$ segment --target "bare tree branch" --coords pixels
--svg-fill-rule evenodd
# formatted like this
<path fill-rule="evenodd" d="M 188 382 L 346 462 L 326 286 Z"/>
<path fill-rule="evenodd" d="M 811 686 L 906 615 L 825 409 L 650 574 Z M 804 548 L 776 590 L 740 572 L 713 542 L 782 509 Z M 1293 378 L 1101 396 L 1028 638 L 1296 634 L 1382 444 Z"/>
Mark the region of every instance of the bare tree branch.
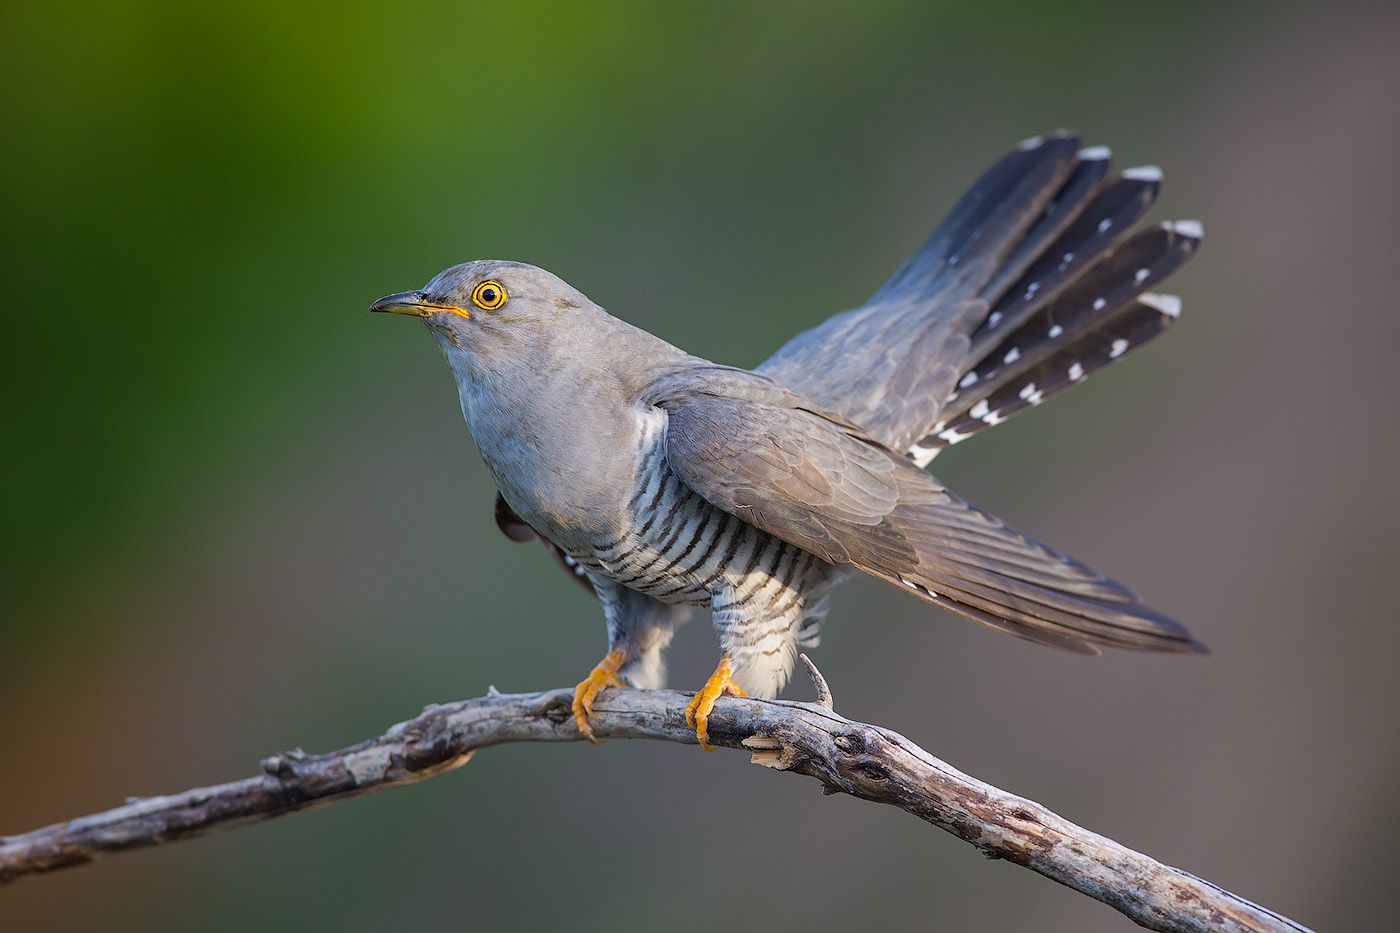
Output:
<path fill-rule="evenodd" d="M 713 744 L 751 750 L 753 763 L 817 778 L 828 793 L 842 792 L 866 800 L 894 805 L 978 847 L 986 856 L 1012 861 L 1114 907 L 1144 927 L 1167 931 L 1301 931 L 1305 927 L 1183 871 L 1165 865 L 1067 821 L 1037 803 L 1008 793 L 961 773 L 891 730 L 848 720 L 822 705 L 723 697 L 709 720 Z M 133 800 L 124 806 L 12 837 L 0 837 L 0 882 L 91 861 L 109 852 L 173 841 L 435 776 L 465 764 L 479 747 L 517 741 L 574 741 L 580 738 L 570 713 L 571 689 L 543 693 L 489 696 L 428 708 L 419 717 L 392 727 L 384 735 L 329 754 L 309 755 L 299 750 L 265 759 L 261 776 L 167 796 Z M 674 692 L 609 689 L 594 704 L 594 730 L 599 738 L 641 738 L 693 744 L 696 736 L 683 717 L 688 695 Z"/>

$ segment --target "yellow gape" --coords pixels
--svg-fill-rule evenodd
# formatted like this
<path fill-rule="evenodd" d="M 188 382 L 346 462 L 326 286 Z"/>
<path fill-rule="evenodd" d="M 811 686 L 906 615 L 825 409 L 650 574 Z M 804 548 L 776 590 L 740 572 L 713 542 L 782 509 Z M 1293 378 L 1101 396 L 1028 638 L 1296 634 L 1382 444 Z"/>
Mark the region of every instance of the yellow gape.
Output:
<path fill-rule="evenodd" d="M 471 301 L 482 310 L 491 311 L 497 310 L 505 304 L 508 297 L 504 288 L 500 283 L 494 280 L 481 281 L 471 292 Z"/>

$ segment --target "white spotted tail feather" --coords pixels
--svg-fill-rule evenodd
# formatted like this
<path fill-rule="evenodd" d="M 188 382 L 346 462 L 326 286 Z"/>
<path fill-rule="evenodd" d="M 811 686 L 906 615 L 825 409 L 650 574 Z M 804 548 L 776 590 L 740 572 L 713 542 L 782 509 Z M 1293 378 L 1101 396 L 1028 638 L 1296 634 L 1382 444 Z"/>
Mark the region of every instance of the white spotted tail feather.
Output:
<path fill-rule="evenodd" d="M 1160 176 L 1131 176 L 1126 172 L 1116 178 L 1106 181 L 1087 197 L 1081 197 L 1074 219 L 1052 243 L 1039 243 L 1035 264 L 1021 271 L 1017 280 L 1003 283 L 1000 277 L 982 294 L 990 310 L 986 317 L 973 332 L 969 360 L 981 360 L 1004 338 L 1057 298 L 1062 291 L 1088 277 L 1102 278 L 1108 276 L 1100 263 L 1152 204 L 1160 189 Z M 1107 163 L 1098 163 L 1102 170 Z"/>
<path fill-rule="evenodd" d="M 1175 321 L 1180 312 L 1180 299 L 1146 292 L 1194 255 L 1200 241 L 1200 225 L 1189 220 L 1162 224 L 1132 236 L 1023 319 L 995 345 L 963 377 L 949 397 L 940 420 L 915 446 L 914 457 L 923 466 L 940 450 L 1034 405 L 1154 339 Z"/>
<path fill-rule="evenodd" d="M 938 450 L 961 441 L 988 427 L 1001 423 L 1020 411 L 1040 404 L 1046 398 L 1086 378 L 1091 374 L 1163 333 L 1176 319 L 1180 311 L 1180 301 L 1176 296 L 1145 293 L 1138 296 L 1110 321 L 1083 334 L 1062 349 L 1053 350 L 1028 368 L 1017 371 L 1016 378 L 1005 382 L 938 426 L 933 438 L 925 438 L 915 460 L 926 464 Z"/>
<path fill-rule="evenodd" d="M 757 370 L 813 399 L 826 409 L 863 427 L 872 437 L 926 465 L 940 449 L 1008 416 L 1010 408 L 993 415 L 991 398 L 1011 382 L 1031 406 L 1051 394 L 1043 381 L 1032 387 L 1022 376 L 1134 307 L 1138 295 L 1150 291 L 1192 255 L 1200 236 L 1199 225 L 1184 221 L 1131 233 L 1161 191 L 1162 171 L 1152 165 L 1112 173 L 1106 146 L 1080 147 L 1077 136 L 1063 131 L 1026 140 L 978 179 L 919 250 L 862 307 L 840 314 L 793 338 Z M 1086 351 L 1075 372 L 1081 376 L 1097 366 Z M 966 419 L 973 408 L 992 420 Z M 1124 345 L 1113 360 L 1146 341 Z"/>

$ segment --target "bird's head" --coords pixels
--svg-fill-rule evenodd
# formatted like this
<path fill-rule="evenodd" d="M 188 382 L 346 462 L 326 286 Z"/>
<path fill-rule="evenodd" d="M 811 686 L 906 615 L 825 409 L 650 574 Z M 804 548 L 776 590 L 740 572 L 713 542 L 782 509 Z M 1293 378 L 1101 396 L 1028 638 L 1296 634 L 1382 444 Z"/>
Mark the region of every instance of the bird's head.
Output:
<path fill-rule="evenodd" d="M 508 356 L 512 349 L 528 346 L 538 350 L 562 332 L 567 332 L 576 318 L 602 311 L 583 295 L 554 274 L 523 263 L 495 260 L 479 260 L 452 266 L 432 278 L 422 289 L 388 295 L 372 303 L 370 311 L 412 315 L 422 319 L 449 355 L 456 351 L 478 358 Z"/>
<path fill-rule="evenodd" d="M 553 273 L 527 264 L 496 260 L 479 260 L 449 267 L 417 290 L 385 296 L 372 304 L 369 310 L 420 317 L 436 339 L 452 371 L 474 435 L 488 417 L 513 417 L 535 407 L 561 412 L 576 412 L 576 406 L 562 404 L 561 394 L 574 399 L 581 393 L 611 391 L 631 397 L 659 372 L 694 358 L 646 332 L 616 318 Z"/>

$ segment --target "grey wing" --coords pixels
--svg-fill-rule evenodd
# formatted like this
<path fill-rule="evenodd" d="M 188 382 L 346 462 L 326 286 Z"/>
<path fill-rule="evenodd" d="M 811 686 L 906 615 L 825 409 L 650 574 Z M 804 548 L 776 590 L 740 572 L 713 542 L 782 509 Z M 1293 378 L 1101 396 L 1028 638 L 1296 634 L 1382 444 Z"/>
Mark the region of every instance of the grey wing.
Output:
<path fill-rule="evenodd" d="M 769 533 L 834 563 L 848 564 L 973 620 L 1033 641 L 1083 653 L 1097 653 L 1096 645 L 1167 651 L 1203 651 L 1182 626 L 1148 608 L 1125 586 L 1013 529 L 953 495 L 920 469 L 848 424 L 830 420 L 815 410 L 783 404 L 776 394 L 758 400 L 699 393 L 688 396 L 674 393 L 660 404 L 669 414 L 666 438 L 668 464 L 684 481 L 712 504 Z"/>

